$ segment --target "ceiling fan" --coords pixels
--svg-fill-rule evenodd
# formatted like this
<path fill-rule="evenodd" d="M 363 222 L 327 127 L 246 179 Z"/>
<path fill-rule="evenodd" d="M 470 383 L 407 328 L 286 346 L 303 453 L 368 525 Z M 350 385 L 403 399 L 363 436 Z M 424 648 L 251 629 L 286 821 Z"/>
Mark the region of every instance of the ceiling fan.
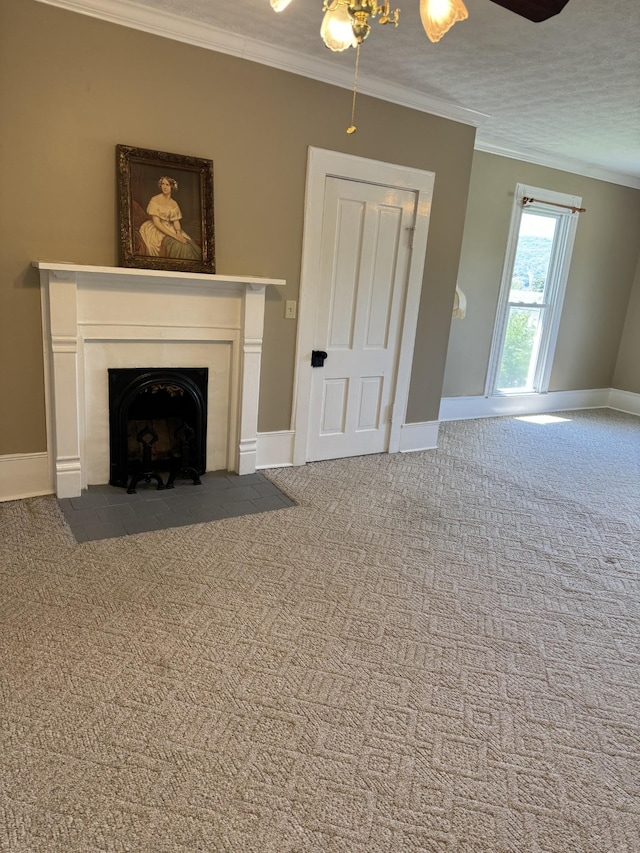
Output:
<path fill-rule="evenodd" d="M 542 22 L 556 15 L 562 10 L 569 0 L 490 0 L 493 2 L 533 22 Z"/>

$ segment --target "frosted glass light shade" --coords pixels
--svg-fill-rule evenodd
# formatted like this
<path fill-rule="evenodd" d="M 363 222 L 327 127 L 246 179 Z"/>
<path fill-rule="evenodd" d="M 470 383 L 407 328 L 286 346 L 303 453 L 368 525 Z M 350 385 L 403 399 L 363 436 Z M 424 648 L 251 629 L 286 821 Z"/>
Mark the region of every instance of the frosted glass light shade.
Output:
<path fill-rule="evenodd" d="M 331 51 L 338 52 L 357 45 L 357 41 L 353 32 L 352 21 L 346 5 L 339 3 L 334 10 L 329 9 L 324 15 L 321 27 L 320 33 L 324 43 Z"/>
<path fill-rule="evenodd" d="M 437 43 L 456 22 L 468 19 L 468 12 L 462 0 L 420 0 L 420 13 L 423 26 L 428 37 L 433 43 Z"/>
<path fill-rule="evenodd" d="M 270 4 L 273 9 L 277 12 L 281 12 L 290 4 L 291 0 L 270 0 Z"/>

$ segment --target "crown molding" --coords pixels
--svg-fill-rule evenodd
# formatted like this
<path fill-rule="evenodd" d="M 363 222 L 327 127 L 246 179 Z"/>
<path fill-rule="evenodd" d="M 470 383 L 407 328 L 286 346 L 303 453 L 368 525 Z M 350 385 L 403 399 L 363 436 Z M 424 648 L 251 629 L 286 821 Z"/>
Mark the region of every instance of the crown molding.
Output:
<path fill-rule="evenodd" d="M 36 0 L 42 3 L 138 30 L 240 58 L 350 90 L 353 86 L 353 76 L 330 61 L 307 57 L 302 54 L 220 29 L 208 24 L 185 19 L 172 13 L 138 5 L 128 0 Z M 358 87 L 360 93 L 461 123 L 478 127 L 488 118 L 486 114 L 381 80 L 361 75 Z"/>
<path fill-rule="evenodd" d="M 353 85 L 352 75 L 328 61 L 307 57 L 294 51 L 280 48 L 199 22 L 188 20 L 169 12 L 138 5 L 132 0 L 35 0 L 42 3 L 138 30 L 251 61 L 342 88 L 351 89 Z M 378 79 L 361 75 L 358 88 L 361 94 L 379 98 L 406 107 L 478 128 L 490 119 L 489 115 Z M 573 159 L 524 148 L 510 147 L 487 137 L 487 141 L 475 141 L 476 150 L 573 173 L 640 190 L 640 178 L 619 173 Z"/>
<path fill-rule="evenodd" d="M 559 170 L 635 189 L 640 189 L 640 178 L 606 169 L 571 158 L 562 156 L 545 153 L 531 149 L 505 146 L 497 142 L 476 139 L 474 149 L 482 152 Z"/>

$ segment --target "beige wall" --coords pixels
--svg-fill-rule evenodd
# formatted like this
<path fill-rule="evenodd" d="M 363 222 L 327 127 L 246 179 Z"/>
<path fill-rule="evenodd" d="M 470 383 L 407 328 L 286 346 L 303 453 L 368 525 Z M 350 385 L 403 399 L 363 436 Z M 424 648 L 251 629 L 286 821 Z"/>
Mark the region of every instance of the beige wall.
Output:
<path fill-rule="evenodd" d="M 639 259 L 633 288 L 630 299 L 613 381 L 613 387 L 620 390 L 640 394 L 640 259 Z"/>
<path fill-rule="evenodd" d="M 467 317 L 452 323 L 442 396 L 483 395 L 515 188 L 517 182 L 581 196 L 587 211 L 579 220 L 550 384 L 550 391 L 606 388 L 611 387 L 630 294 L 638 261 L 640 220 L 640 192 L 613 184 L 477 151 L 474 157 L 458 282 L 468 298 Z M 640 390 L 640 309 L 636 303 L 635 314 L 629 318 L 625 335 L 625 354 L 620 360 L 615 379 L 628 385 L 615 385 L 624 390 Z"/>
<path fill-rule="evenodd" d="M 115 145 L 119 143 L 209 158 L 214 161 L 217 271 L 286 278 L 286 289 L 268 294 L 259 423 L 263 432 L 290 427 L 296 324 L 283 318 L 283 300 L 298 297 L 307 149 L 311 145 L 436 172 L 436 182 L 407 420 L 413 422 L 437 419 L 440 396 L 482 394 L 514 190 L 517 181 L 581 195 L 588 210 L 580 221 L 551 382 L 552 391 L 611 386 L 640 393 L 640 282 L 629 299 L 638 259 L 639 191 L 479 152 L 473 155 L 473 128 L 366 97 L 359 98 L 357 135 L 344 134 L 350 108 L 350 92 L 272 69 L 78 15 L 29 0 L 2 0 L 0 7 L 0 174 L 5 202 L 0 208 L 0 400 L 0 455 L 45 450 L 45 438 L 39 286 L 32 259 L 104 265 L 117 264 Z M 450 307 L 460 261 L 459 282 L 470 300 L 466 320 L 453 322 L 448 349 Z"/>
<path fill-rule="evenodd" d="M 257 275 L 287 279 L 285 290 L 268 294 L 259 426 L 264 431 L 290 428 L 296 323 L 284 318 L 283 301 L 298 296 L 307 149 L 311 145 L 436 172 L 436 183 L 417 340 L 408 419 L 416 421 L 437 419 L 448 336 L 450 309 L 457 272 L 475 133 L 473 128 L 366 97 L 359 98 L 357 135 L 345 134 L 350 112 L 350 92 L 266 67 L 117 26 L 28 0 L 2 0 L 0 26 L 0 113 L 2 124 L 1 182 L 5 201 L 0 207 L 2 241 L 0 275 L 0 400 L 16 400 L 11 414 L 0 417 L 0 455 L 45 450 L 45 439 L 39 285 L 31 260 L 67 261 L 82 264 L 113 265 L 117 264 L 115 150 L 117 143 L 212 159 L 214 163 L 217 268 L 220 273 Z"/>

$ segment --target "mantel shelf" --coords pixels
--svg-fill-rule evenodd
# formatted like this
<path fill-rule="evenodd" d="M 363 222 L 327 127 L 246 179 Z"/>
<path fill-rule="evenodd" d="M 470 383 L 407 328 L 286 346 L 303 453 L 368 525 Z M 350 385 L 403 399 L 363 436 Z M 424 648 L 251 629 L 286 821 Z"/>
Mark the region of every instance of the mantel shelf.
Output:
<path fill-rule="evenodd" d="M 147 281 L 153 281 L 157 283 L 183 283 L 187 285 L 200 285 L 214 287 L 236 286 L 261 287 L 286 285 L 286 280 L 261 277 L 250 275 L 240 276 L 144 269 L 135 268 L 86 265 L 78 265 L 70 263 L 39 261 L 34 261 L 32 265 L 42 272 L 49 272 L 55 277 L 63 278 L 72 275 L 80 275 L 88 284 L 92 281 L 103 282 L 107 279 L 112 279 L 114 284 L 125 279 L 143 284 Z"/>

